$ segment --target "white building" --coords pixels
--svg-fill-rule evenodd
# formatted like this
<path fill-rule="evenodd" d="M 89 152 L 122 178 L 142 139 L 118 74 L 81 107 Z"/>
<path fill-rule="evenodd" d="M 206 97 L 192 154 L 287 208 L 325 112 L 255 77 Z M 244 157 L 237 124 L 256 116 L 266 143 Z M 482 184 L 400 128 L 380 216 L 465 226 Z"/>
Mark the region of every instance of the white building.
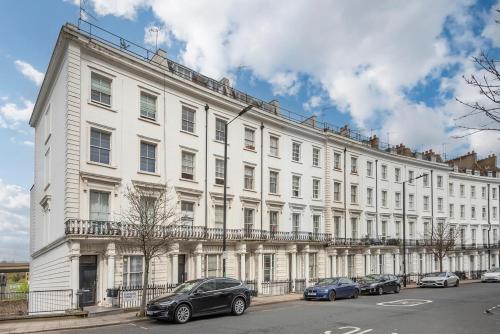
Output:
<path fill-rule="evenodd" d="M 346 128 L 335 130 L 311 118 L 301 122 L 293 121 L 276 101 L 266 103 L 230 88 L 226 80 L 214 81 L 158 55 L 153 55 L 109 34 L 106 42 L 103 32 L 93 27 L 92 36 L 72 25 L 64 25 L 56 45 L 30 121 L 35 130 L 35 179 L 31 194 L 31 290 L 91 288 L 96 293 L 89 304 L 107 305 L 106 288 L 139 284 L 142 279 L 143 261 L 139 253 L 120 240 L 117 222 L 124 207 L 123 190 L 130 183 L 169 184 L 174 189 L 187 226 L 171 248 L 151 265 L 151 284 L 177 283 L 181 280 L 221 274 L 221 246 L 224 123 L 250 103 L 260 105 L 230 124 L 228 136 L 228 275 L 245 280 L 255 280 L 260 291 L 262 282 L 301 279 L 307 282 L 320 277 L 341 275 L 354 277 L 372 273 L 402 273 L 401 246 L 403 214 L 402 182 L 426 174 L 427 176 L 407 182 L 406 203 L 407 273 L 423 273 L 438 269 L 434 257 L 417 245 L 434 223 L 450 221 L 463 231 L 463 245 L 445 260 L 446 269 L 466 271 L 485 269 L 499 263 L 498 253 L 500 172 L 484 176 L 459 172 L 430 152 L 413 156 L 402 146 L 386 150 L 379 148 L 378 138 L 358 139 Z"/>

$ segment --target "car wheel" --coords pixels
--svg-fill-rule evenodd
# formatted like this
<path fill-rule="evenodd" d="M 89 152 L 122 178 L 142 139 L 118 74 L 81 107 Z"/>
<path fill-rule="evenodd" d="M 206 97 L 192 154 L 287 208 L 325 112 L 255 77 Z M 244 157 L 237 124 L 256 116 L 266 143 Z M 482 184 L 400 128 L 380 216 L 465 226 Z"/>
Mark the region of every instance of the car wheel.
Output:
<path fill-rule="evenodd" d="M 246 306 L 246 304 L 243 298 L 239 297 L 235 299 L 235 300 L 233 303 L 232 310 L 232 314 L 238 316 L 243 314 L 245 310 Z"/>
<path fill-rule="evenodd" d="M 335 301 L 336 297 L 336 295 L 335 291 L 331 291 L 328 296 L 328 300 L 331 301 Z"/>
<path fill-rule="evenodd" d="M 395 291 L 393 292 L 398 293 L 399 293 L 401 289 L 400 285 L 397 285 Z"/>
<path fill-rule="evenodd" d="M 191 315 L 191 311 L 190 307 L 186 304 L 180 304 L 175 311 L 174 318 L 175 322 L 180 324 L 184 324 L 185 323 L 190 319 Z"/>
<path fill-rule="evenodd" d="M 377 292 L 378 295 L 383 295 L 384 291 L 382 287 L 378 287 Z"/>
<path fill-rule="evenodd" d="M 355 289 L 353 293 L 353 294 L 352 298 L 357 299 L 359 295 L 359 290 L 357 289 Z"/>
<path fill-rule="evenodd" d="M 458 287 L 459 285 L 459 280 L 457 279 L 455 284 L 454 287 Z"/>
<path fill-rule="evenodd" d="M 448 286 L 448 282 L 446 281 L 444 281 L 444 288 L 447 288 Z"/>

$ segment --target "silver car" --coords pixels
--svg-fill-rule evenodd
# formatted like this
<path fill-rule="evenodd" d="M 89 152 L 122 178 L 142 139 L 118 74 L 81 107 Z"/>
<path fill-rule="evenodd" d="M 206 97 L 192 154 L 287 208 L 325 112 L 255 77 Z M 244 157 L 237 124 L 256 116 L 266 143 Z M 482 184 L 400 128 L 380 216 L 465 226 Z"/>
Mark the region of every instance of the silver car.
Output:
<path fill-rule="evenodd" d="M 459 277 L 454 274 L 455 273 L 449 272 L 438 272 L 436 273 L 432 273 L 425 276 L 419 283 L 419 287 L 446 287 L 450 286 L 459 287 Z"/>
<path fill-rule="evenodd" d="M 495 268 L 497 269 L 493 269 L 485 273 L 481 276 L 481 282 L 500 282 L 500 268 Z"/>

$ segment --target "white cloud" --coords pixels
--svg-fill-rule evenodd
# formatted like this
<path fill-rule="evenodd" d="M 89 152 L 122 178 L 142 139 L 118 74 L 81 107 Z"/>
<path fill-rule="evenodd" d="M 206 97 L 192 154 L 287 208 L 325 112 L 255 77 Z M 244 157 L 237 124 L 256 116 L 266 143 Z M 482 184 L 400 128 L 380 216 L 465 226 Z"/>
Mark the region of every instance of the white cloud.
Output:
<path fill-rule="evenodd" d="M 144 28 L 144 41 L 145 45 L 153 47 L 164 45 L 169 46 L 171 41 L 170 40 L 169 33 L 166 27 L 161 27 L 153 25 L 149 25 Z"/>
<path fill-rule="evenodd" d="M 141 6 L 150 8 L 159 21 L 164 25 L 173 39 L 182 42 L 181 59 L 185 64 L 216 78 L 227 76 L 239 66 L 245 66 L 254 76 L 271 84 L 275 95 L 297 95 L 303 83 L 298 76 L 307 76 L 323 90 L 337 109 L 350 114 L 355 122 L 354 127 L 369 129 L 382 123 L 382 128 L 399 133 L 391 137 L 418 147 L 424 144 L 437 146 L 450 141 L 449 126 L 460 108 L 451 97 L 444 98 L 440 106 L 427 107 L 406 97 L 405 91 L 440 75 L 442 70 L 457 64 L 466 69 L 472 52 L 484 46 L 484 37 L 496 41 L 500 35 L 493 24 L 488 24 L 482 38 L 478 38 L 472 30 L 478 18 L 471 16 L 469 7 L 473 0 L 376 1 L 367 6 L 365 1 L 321 1 L 312 6 L 308 0 L 278 0 L 271 2 L 265 0 L 203 1 L 147 0 L 131 2 L 127 10 L 119 7 L 105 13 L 124 17 L 123 12 L 131 11 L 128 17 L 133 17 Z M 454 93 L 460 85 L 460 72 L 447 88 Z M 463 141 L 453 142 L 452 146 L 477 144 L 469 137 Z M 445 22 L 448 28 L 450 38 L 442 35 Z M 425 127 L 425 132 L 410 125 L 417 124 Z M 93 0 L 96 5 L 103 1 Z M 432 125 L 426 127 L 424 120 Z"/>
<path fill-rule="evenodd" d="M 138 9 L 145 4 L 146 0 L 92 0 L 94 12 L 98 15 L 103 16 L 111 14 L 117 16 L 132 20 L 135 19 L 136 15 Z"/>
<path fill-rule="evenodd" d="M 42 83 L 44 78 L 44 74 L 41 72 L 37 70 L 30 64 L 21 60 L 15 60 L 15 64 L 18 70 L 26 77 L 32 81 L 37 85 L 40 86 Z"/>
<path fill-rule="evenodd" d="M 6 103 L 0 106 L 0 127 L 9 128 L 14 129 L 18 127 L 20 123 L 26 123 L 29 119 L 33 110 L 34 103 L 29 100 L 22 99 L 22 106 L 11 102 Z"/>
<path fill-rule="evenodd" d="M 0 179 L 0 260 L 28 260 L 28 246 L 29 242 L 28 229 L 30 197 L 28 192 L 19 186 L 6 183 Z"/>
<path fill-rule="evenodd" d="M 307 101 L 303 103 L 303 107 L 306 111 L 310 111 L 317 108 L 322 104 L 322 100 L 321 96 L 316 95 L 312 95 Z"/>

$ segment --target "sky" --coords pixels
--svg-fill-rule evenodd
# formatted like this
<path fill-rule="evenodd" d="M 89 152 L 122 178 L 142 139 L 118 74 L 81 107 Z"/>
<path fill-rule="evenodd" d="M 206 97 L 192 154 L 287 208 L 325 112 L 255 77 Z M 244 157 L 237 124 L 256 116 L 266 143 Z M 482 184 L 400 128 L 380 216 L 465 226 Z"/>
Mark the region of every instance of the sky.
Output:
<path fill-rule="evenodd" d="M 401 143 L 420 151 L 431 149 L 449 157 L 475 150 L 481 157 L 493 153 L 500 155 L 500 136 L 498 132 L 480 132 L 463 138 L 464 130 L 458 128 L 456 119 L 468 111 L 455 100 L 474 101 L 479 99 L 478 93 L 464 82 L 463 76 L 479 73 L 471 59 L 484 50 L 492 57 L 500 58 L 500 17 L 500 0 L 427 0 L 413 1 L 383 0 L 379 1 L 287 0 L 220 1 L 197 0 L 187 1 L 161 0 L 83 0 L 84 18 L 97 25 L 154 50 L 157 46 L 167 51 L 168 57 L 216 79 L 228 76 L 235 87 L 264 100 L 278 99 L 283 107 L 305 116 L 316 115 L 320 119 L 338 126 L 346 124 L 367 136 L 377 134 L 382 141 L 395 145 Z M 78 0 L 5 0 L 0 3 L 0 151 L 3 157 L 0 161 L 0 260 L 29 260 L 29 190 L 33 182 L 33 132 L 28 122 L 60 28 L 66 22 L 77 23 L 80 11 Z M 489 121 L 480 117 L 466 119 L 470 125 L 486 125 Z"/>

